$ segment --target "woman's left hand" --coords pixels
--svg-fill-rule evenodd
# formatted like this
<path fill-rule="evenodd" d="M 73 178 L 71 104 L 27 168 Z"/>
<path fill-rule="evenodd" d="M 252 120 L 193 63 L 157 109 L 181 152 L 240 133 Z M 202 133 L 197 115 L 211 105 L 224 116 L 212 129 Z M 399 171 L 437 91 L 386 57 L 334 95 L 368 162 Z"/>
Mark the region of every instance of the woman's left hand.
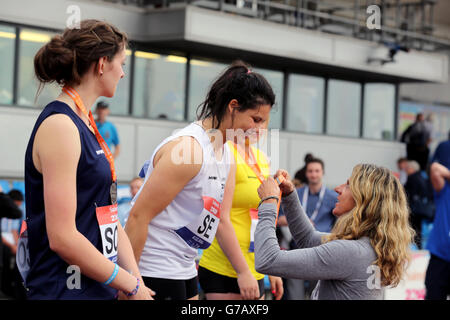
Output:
<path fill-rule="evenodd" d="M 269 279 L 271 287 L 271 291 L 275 299 L 276 300 L 280 300 L 282 297 L 284 293 L 283 281 L 282 280 L 280 277 L 273 276 L 269 276 Z"/>
<path fill-rule="evenodd" d="M 258 189 L 258 194 L 261 199 L 272 196 L 280 197 L 280 190 L 278 186 L 278 183 L 271 177 L 269 177 L 265 180 L 264 180 Z"/>

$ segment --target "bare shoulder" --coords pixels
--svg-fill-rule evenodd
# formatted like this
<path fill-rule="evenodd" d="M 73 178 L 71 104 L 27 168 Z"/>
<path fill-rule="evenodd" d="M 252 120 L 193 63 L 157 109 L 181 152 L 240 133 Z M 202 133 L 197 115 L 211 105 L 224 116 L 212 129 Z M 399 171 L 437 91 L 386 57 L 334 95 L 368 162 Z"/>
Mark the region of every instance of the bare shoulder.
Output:
<path fill-rule="evenodd" d="M 54 114 L 45 119 L 41 124 L 38 129 L 37 134 L 47 134 L 52 135 L 63 134 L 65 133 L 69 135 L 72 134 L 78 134 L 78 130 L 76 126 L 69 116 L 62 114 Z M 53 138 L 58 139 L 58 136 Z"/>
<path fill-rule="evenodd" d="M 74 160 L 78 160 L 81 152 L 81 144 L 78 129 L 71 119 L 67 115 L 61 114 L 56 114 L 51 116 L 50 116 L 43 121 L 36 132 L 33 149 L 33 158 L 39 162 L 44 159 L 53 158 L 52 163 L 58 159 L 61 161 Z"/>
<path fill-rule="evenodd" d="M 168 142 L 159 149 L 154 158 L 154 166 L 156 166 L 158 161 L 162 158 L 165 158 L 166 160 L 170 159 L 170 163 L 174 165 L 202 165 L 203 157 L 203 152 L 202 148 L 200 144 L 194 137 L 190 136 L 182 136 Z"/>
<path fill-rule="evenodd" d="M 155 155 L 153 163 L 155 169 L 158 167 L 162 168 L 175 174 L 181 178 L 191 179 L 198 174 L 202 166 L 203 160 L 203 151 L 201 145 L 194 137 L 188 136 L 183 136 L 170 141 L 163 146 L 161 148 Z"/>

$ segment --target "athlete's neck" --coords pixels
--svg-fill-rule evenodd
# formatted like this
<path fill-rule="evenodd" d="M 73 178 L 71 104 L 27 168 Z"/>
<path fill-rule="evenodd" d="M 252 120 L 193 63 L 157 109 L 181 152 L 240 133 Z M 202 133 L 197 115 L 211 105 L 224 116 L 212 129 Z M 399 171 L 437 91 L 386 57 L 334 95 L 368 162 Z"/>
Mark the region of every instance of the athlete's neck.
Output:
<path fill-rule="evenodd" d="M 204 130 L 209 134 L 215 153 L 221 158 L 221 156 L 225 142 L 226 142 L 226 130 L 222 128 L 221 127 L 220 125 L 218 129 L 214 128 L 212 118 L 206 118 L 200 122 Z"/>
<path fill-rule="evenodd" d="M 95 102 L 99 97 L 100 96 L 95 88 L 95 86 L 93 86 L 88 83 L 82 83 L 80 84 L 72 87 L 76 91 L 77 91 L 81 98 L 88 112 L 90 111 L 92 107 Z"/>
<path fill-rule="evenodd" d="M 92 106 L 97 99 L 100 95 L 94 90 L 92 85 L 88 85 L 81 83 L 83 84 L 77 85 L 72 87 L 78 94 L 83 102 L 84 105 L 88 112 L 90 111 Z M 84 114 L 76 105 L 75 101 L 67 94 L 63 90 L 57 98 L 57 100 L 61 101 L 65 103 L 81 118 L 83 122 L 85 122 L 88 127 L 90 127 L 90 123 L 89 120 L 88 115 Z M 89 129 L 92 131 L 92 128 Z"/>
<path fill-rule="evenodd" d="M 77 92 L 81 99 L 88 113 L 91 110 L 92 106 L 99 97 L 100 96 L 92 85 L 83 83 L 71 87 Z M 71 97 L 65 93 L 61 92 L 57 99 L 64 102 L 70 106 L 77 114 L 81 115 L 81 111 L 77 107 L 75 103 Z"/>

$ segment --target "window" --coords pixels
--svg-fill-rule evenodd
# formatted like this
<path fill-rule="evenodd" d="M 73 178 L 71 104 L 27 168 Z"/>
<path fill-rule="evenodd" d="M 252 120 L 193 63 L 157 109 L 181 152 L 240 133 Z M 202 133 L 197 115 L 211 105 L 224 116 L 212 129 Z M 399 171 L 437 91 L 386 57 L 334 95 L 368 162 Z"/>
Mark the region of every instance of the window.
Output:
<path fill-rule="evenodd" d="M 361 84 L 359 83 L 331 79 L 328 84 L 327 107 L 327 133 L 333 135 L 355 137 L 359 137 L 360 133 L 360 115 L 361 93 Z"/>
<path fill-rule="evenodd" d="M 202 60 L 192 59 L 190 60 L 189 91 L 188 116 L 188 121 L 195 121 L 197 118 L 197 109 L 200 104 L 204 101 L 208 92 L 210 88 L 213 83 L 218 77 L 227 67 L 227 65 L 219 63 L 206 61 Z"/>
<path fill-rule="evenodd" d="M 13 27 L 4 26 L 0 25 L 0 91 L 0 104 L 12 104 L 13 100 L 13 92 L 14 70 L 14 53 L 16 34 L 15 28 Z"/>
<path fill-rule="evenodd" d="M 394 126 L 395 104 L 395 86 L 391 84 L 375 83 L 370 84 L 366 84 L 364 88 L 364 110 L 363 133 L 363 138 L 368 138 L 388 140 L 394 140 Z"/>
<path fill-rule="evenodd" d="M 129 95 L 130 79 L 131 75 L 130 72 L 131 54 L 131 50 L 126 50 L 127 57 L 125 61 L 125 65 L 123 66 L 123 70 L 125 74 L 123 78 L 119 80 L 114 96 L 111 98 L 100 97 L 97 101 L 103 101 L 109 104 L 109 108 L 112 115 L 128 115 L 129 105 Z M 95 110 L 95 106 L 93 109 Z"/>
<path fill-rule="evenodd" d="M 137 51 L 135 53 L 133 115 L 143 117 L 176 120 L 180 121 L 184 120 L 185 92 L 185 84 L 186 64 L 187 60 L 185 57 L 170 55 L 163 55 L 149 52 Z"/>
<path fill-rule="evenodd" d="M 265 69 L 254 68 L 253 70 L 263 75 L 270 84 L 276 97 L 274 106 L 273 106 L 271 111 L 270 118 L 269 128 L 280 129 L 282 128 L 282 123 L 283 101 L 283 84 L 284 76 L 282 72 Z"/>
<path fill-rule="evenodd" d="M 287 114 L 286 121 L 286 129 L 289 130 L 310 133 L 323 133 L 323 127 L 324 92 L 325 81 L 323 78 L 294 74 L 289 75 L 288 88 Z"/>
<path fill-rule="evenodd" d="M 54 34 L 47 32 L 28 29 L 20 29 L 19 56 L 18 93 L 18 104 L 22 106 L 32 107 L 33 106 L 44 106 L 56 98 L 61 93 L 61 88 L 56 84 L 46 84 L 42 91 L 40 93 L 36 102 L 35 101 L 36 94 L 39 86 L 39 83 L 35 76 L 34 69 L 34 57 L 38 50 L 49 41 Z"/>

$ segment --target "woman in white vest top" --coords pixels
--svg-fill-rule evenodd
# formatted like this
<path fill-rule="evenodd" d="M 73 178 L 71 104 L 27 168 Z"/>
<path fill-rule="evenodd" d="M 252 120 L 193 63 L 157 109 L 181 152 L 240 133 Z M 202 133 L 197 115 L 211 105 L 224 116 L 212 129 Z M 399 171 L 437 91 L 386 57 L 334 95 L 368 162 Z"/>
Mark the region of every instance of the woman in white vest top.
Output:
<path fill-rule="evenodd" d="M 125 229 L 130 239 L 144 282 L 156 292 L 155 299 L 170 299 L 175 300 L 198 299 L 198 285 L 195 259 L 199 249 L 207 249 L 215 237 L 237 271 L 241 289 L 248 298 L 257 298 L 259 294 L 258 284 L 253 277 L 243 256 L 229 217 L 235 182 L 235 167 L 234 160 L 226 144 L 227 138 L 236 141 L 236 133 L 257 134 L 264 128 L 275 100 L 275 96 L 270 85 L 262 75 L 251 72 L 244 63 L 238 62 L 226 69 L 212 85 L 206 99 L 201 105 L 199 121 L 192 123 L 166 139 L 157 147 L 148 162 L 145 171 L 145 182 L 132 202 L 132 207 Z"/>

